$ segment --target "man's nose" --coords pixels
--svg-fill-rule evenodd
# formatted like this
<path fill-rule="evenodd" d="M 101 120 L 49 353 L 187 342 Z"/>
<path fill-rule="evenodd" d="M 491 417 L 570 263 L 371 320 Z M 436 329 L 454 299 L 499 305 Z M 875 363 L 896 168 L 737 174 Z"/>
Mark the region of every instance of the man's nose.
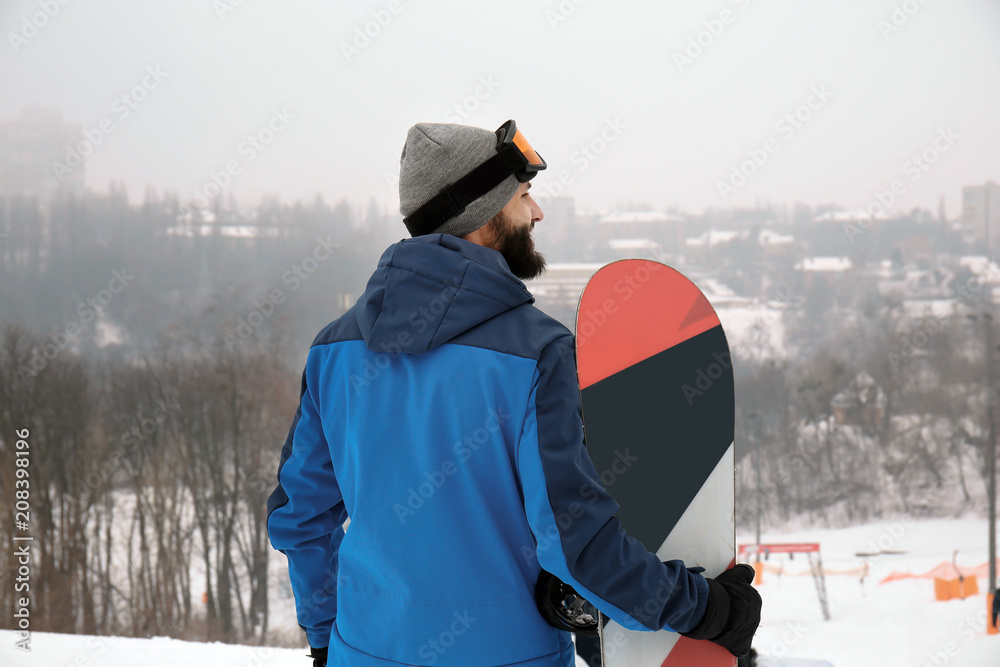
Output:
<path fill-rule="evenodd" d="M 544 217 L 544 215 L 537 203 L 529 196 L 531 200 L 531 206 L 532 222 L 536 222 L 541 221 Z"/>

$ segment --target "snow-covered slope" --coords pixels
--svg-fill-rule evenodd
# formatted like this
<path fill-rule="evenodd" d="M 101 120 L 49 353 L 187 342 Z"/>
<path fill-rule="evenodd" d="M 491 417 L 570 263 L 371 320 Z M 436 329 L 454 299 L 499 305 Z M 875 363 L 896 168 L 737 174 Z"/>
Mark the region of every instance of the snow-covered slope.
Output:
<path fill-rule="evenodd" d="M 957 548 L 959 565 L 974 566 L 987 562 L 987 522 L 981 519 L 920 521 L 901 520 L 842 529 L 762 535 L 761 542 L 820 542 L 824 569 L 846 571 L 867 560 L 871 567 L 863 584 L 857 575 L 826 575 L 831 620 L 824 622 L 814 583 L 804 557 L 771 556 L 767 564 L 784 564 L 786 575 L 767 574 L 759 587 L 764 603 L 761 626 L 753 643 L 761 656 L 823 659 L 838 667 L 1000 667 L 1000 635 L 985 635 L 986 610 L 985 593 L 963 600 L 935 602 L 933 580 L 913 579 L 878 584 L 894 570 L 924 573 L 944 560 L 951 561 Z M 861 559 L 857 552 L 906 552 Z M 753 543 L 753 535 L 741 534 L 739 543 Z M 979 580 L 980 592 L 986 588 L 986 580 Z M 761 660 L 761 665 L 783 664 Z"/>
<path fill-rule="evenodd" d="M 768 573 L 759 589 L 764 601 L 762 624 L 755 641 L 762 667 L 874 667 L 1000 667 L 1000 635 L 985 635 L 986 608 L 983 594 L 964 600 L 935 602 L 933 582 L 919 578 L 878 585 L 893 570 L 923 573 L 945 560 L 950 561 L 956 548 L 958 564 L 972 567 L 987 561 L 985 520 L 894 521 L 836 530 L 806 530 L 782 534 L 764 534 L 762 542 L 820 542 L 826 570 L 852 570 L 859 562 L 856 552 L 895 551 L 906 553 L 869 558 L 870 570 L 863 583 L 856 575 L 829 573 L 826 578 L 832 620 L 824 622 L 812 578 L 806 575 L 808 567 L 804 557 L 771 556 L 767 565 L 783 565 L 783 575 Z M 287 649 L 188 642 L 164 638 L 142 639 L 97 637 L 33 632 L 30 655 L 14 650 L 15 633 L 0 630 L 0 666 L 29 667 L 97 666 L 106 667 L 188 667 L 199 665 L 243 667 L 308 667 L 307 648 Z M 741 535 L 740 543 L 752 542 L 751 535 Z M 295 631 L 294 619 L 289 620 L 289 634 Z M 987 582 L 979 581 L 981 591 Z"/>

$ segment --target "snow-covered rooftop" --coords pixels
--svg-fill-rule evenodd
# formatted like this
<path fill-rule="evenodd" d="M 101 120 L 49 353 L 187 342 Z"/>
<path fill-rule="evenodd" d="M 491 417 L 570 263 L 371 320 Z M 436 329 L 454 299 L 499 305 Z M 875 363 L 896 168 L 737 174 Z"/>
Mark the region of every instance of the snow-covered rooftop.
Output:
<path fill-rule="evenodd" d="M 287 231 L 278 227 L 259 227 L 248 225 L 228 225 L 206 224 L 173 226 L 166 230 L 166 234 L 174 236 L 199 237 L 216 235 L 229 238 L 256 238 L 261 237 L 274 238 L 286 235 Z"/>
<path fill-rule="evenodd" d="M 796 270 L 820 272 L 842 272 L 851 269 L 853 265 L 850 259 L 846 257 L 813 257 L 804 259 L 795 265 Z"/>
<path fill-rule="evenodd" d="M 974 275 L 988 278 L 988 282 L 994 283 L 1000 281 L 1000 267 L 993 260 L 996 258 L 988 258 L 984 256 L 964 256 L 959 258 L 959 264 L 967 269 Z"/>
<path fill-rule="evenodd" d="M 760 246 L 779 245 L 794 243 L 794 236 L 790 235 L 785 235 L 777 233 L 772 230 L 765 229 L 760 232 L 758 238 L 758 242 Z"/>
<path fill-rule="evenodd" d="M 919 319 L 925 317 L 933 317 L 939 319 L 945 319 L 955 315 L 959 302 L 953 299 L 904 299 L 902 305 L 904 314 L 908 319 L 913 320 Z"/>
<path fill-rule="evenodd" d="M 699 236 L 686 239 L 685 244 L 690 247 L 695 247 L 712 246 L 730 242 L 737 238 L 744 238 L 748 235 L 746 231 L 721 230 L 709 230 Z"/>
<path fill-rule="evenodd" d="M 870 216 L 864 209 L 853 209 L 851 210 L 829 211 L 813 218 L 813 222 L 822 223 L 830 222 L 835 223 L 857 222 L 864 220 L 889 220 L 890 216 L 884 213 L 880 212 Z"/>
<path fill-rule="evenodd" d="M 649 239 L 612 239 L 607 243 L 611 249 L 618 250 L 659 250 L 661 245 Z"/>

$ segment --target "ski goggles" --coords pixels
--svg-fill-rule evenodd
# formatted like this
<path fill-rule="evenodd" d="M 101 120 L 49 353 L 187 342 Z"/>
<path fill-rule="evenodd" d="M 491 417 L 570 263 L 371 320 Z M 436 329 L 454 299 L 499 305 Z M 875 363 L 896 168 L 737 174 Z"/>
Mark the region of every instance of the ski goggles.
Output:
<path fill-rule="evenodd" d="M 498 136 L 497 145 L 497 156 L 490 159 L 499 159 L 505 150 L 518 157 L 522 163 L 519 169 L 513 172 L 519 182 L 528 182 L 539 171 L 545 169 L 547 165 L 544 160 L 531 146 L 521 131 L 517 129 L 515 121 L 510 119 L 494 132 Z"/>
<path fill-rule="evenodd" d="M 512 174 L 521 183 L 529 181 L 539 172 L 548 166 L 516 126 L 512 118 L 495 131 L 497 138 L 495 154 L 454 183 L 448 186 L 402 221 L 413 236 L 428 234 L 445 222 L 462 213 L 468 205 L 491 190 Z"/>

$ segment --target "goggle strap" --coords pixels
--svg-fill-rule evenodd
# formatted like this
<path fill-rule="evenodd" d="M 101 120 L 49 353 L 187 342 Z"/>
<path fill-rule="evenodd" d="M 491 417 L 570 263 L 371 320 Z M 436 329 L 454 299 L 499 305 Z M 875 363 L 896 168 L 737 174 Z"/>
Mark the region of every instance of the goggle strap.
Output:
<path fill-rule="evenodd" d="M 491 190 L 510 175 L 525 167 L 525 159 L 518 148 L 512 144 L 503 149 L 451 185 L 446 187 L 403 221 L 412 237 L 430 233 L 444 222 L 462 213 L 468 205 Z"/>

